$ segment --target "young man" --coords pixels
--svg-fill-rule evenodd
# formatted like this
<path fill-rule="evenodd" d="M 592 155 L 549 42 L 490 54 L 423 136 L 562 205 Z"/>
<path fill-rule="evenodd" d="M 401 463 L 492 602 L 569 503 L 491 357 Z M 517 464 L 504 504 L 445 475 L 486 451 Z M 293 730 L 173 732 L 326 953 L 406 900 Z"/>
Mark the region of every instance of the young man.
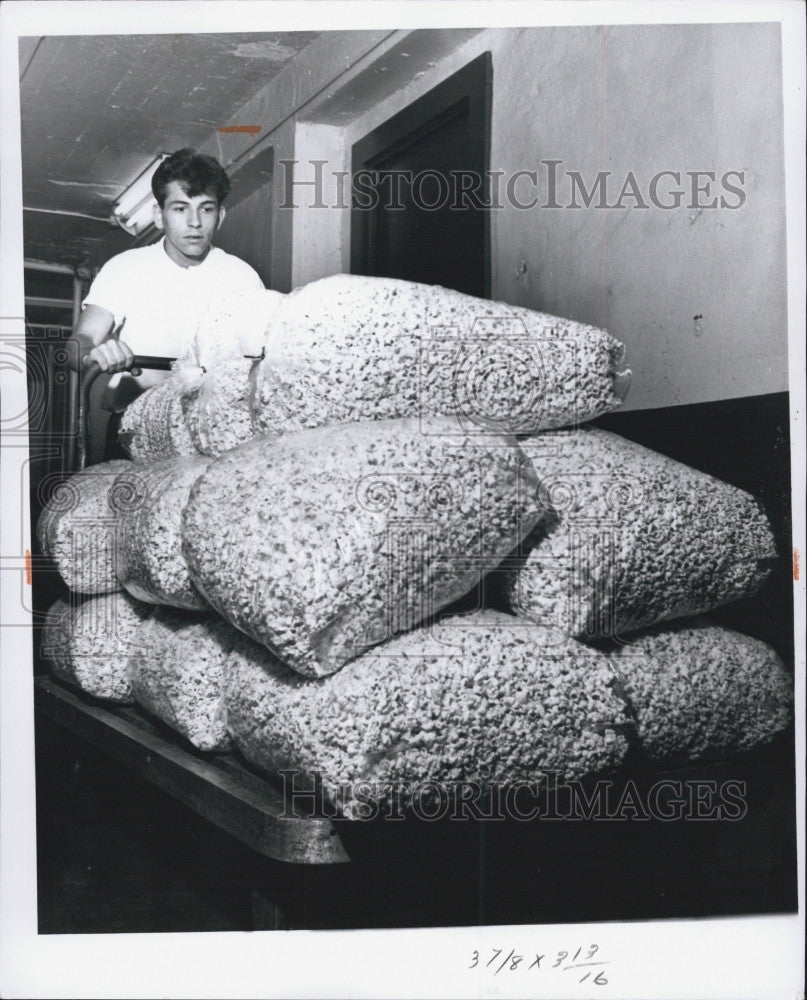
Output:
<path fill-rule="evenodd" d="M 74 333 L 81 357 L 88 356 L 112 376 L 100 405 L 119 414 L 141 391 L 166 379 L 166 374 L 147 370 L 137 377 L 124 371 L 131 366 L 134 355 L 179 356 L 190 345 L 200 318 L 214 300 L 264 286 L 256 272 L 240 259 L 212 246 L 213 237 L 225 217 L 224 201 L 231 185 L 226 173 L 217 160 L 188 148 L 175 152 L 158 167 L 151 182 L 156 201 L 155 224 L 165 235 L 159 243 L 123 252 L 106 263 L 98 273 L 84 301 L 83 310 Z"/>

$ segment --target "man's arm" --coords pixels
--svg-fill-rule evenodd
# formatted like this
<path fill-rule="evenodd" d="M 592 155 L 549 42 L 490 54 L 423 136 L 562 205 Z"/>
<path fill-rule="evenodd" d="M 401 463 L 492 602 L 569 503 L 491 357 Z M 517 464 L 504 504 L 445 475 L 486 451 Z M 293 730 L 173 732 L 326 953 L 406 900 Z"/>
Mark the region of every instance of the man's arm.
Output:
<path fill-rule="evenodd" d="M 71 338 L 78 343 L 77 370 L 80 370 L 85 355 L 96 361 L 104 372 L 111 373 L 123 371 L 131 367 L 134 355 L 128 346 L 117 337 L 120 327 L 115 331 L 113 314 L 100 306 L 88 304 L 84 308 Z"/>

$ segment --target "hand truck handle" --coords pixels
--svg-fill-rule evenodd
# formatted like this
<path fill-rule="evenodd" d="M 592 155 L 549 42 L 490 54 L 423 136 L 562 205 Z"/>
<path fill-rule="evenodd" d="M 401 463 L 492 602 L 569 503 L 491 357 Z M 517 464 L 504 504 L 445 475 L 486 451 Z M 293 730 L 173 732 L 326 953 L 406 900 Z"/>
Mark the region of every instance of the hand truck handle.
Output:
<path fill-rule="evenodd" d="M 90 450 L 90 393 L 95 380 L 103 371 L 96 361 L 85 358 L 80 375 L 79 402 L 79 426 L 77 462 L 78 470 L 85 469 Z M 138 355 L 133 358 L 132 364 L 129 370 L 138 372 L 147 369 L 162 371 L 171 371 L 171 366 L 176 359 L 167 357 Z"/>

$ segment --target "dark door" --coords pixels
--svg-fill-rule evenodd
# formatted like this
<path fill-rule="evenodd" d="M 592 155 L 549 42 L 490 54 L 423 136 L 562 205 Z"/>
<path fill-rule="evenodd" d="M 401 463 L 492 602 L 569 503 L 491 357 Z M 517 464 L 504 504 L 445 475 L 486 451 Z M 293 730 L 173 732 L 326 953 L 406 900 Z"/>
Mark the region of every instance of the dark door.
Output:
<path fill-rule="evenodd" d="M 491 71 L 490 53 L 485 53 L 355 144 L 352 160 L 354 186 L 351 219 L 351 272 L 441 285 L 484 298 L 490 294 L 488 185 Z"/>

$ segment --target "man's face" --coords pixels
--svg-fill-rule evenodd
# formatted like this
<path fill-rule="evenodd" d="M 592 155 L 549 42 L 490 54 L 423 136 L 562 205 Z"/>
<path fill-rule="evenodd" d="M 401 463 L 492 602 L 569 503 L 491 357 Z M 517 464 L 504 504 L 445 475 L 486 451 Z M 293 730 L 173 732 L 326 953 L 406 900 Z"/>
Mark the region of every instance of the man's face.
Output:
<path fill-rule="evenodd" d="M 225 209 L 219 205 L 215 195 L 205 193 L 190 198 L 178 181 L 172 181 L 167 185 L 164 205 L 156 210 L 155 221 L 158 228 L 164 231 L 166 240 L 166 250 L 170 258 L 182 267 L 201 263 L 209 251 L 214 234 L 224 217 Z"/>

